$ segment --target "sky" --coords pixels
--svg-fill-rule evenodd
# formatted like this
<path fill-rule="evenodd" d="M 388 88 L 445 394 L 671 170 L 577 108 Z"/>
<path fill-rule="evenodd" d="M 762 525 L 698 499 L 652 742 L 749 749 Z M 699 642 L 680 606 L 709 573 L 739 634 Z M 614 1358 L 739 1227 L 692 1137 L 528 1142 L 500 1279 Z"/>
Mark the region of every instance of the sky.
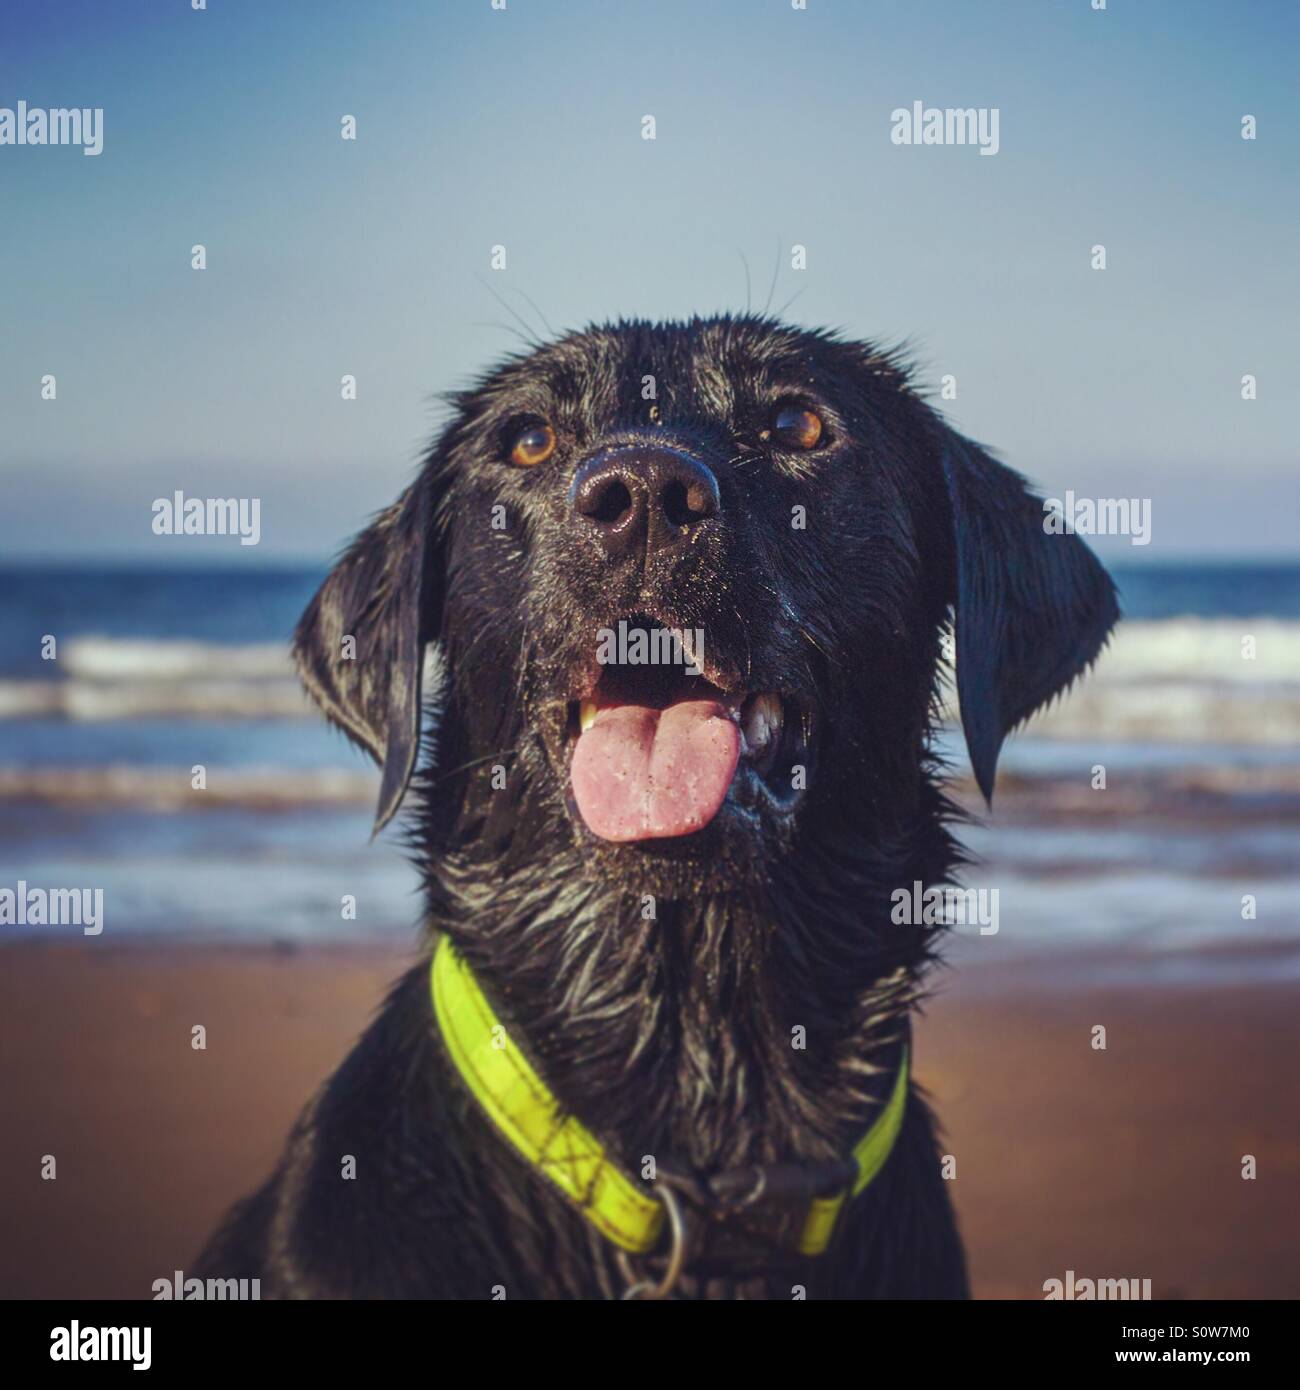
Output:
<path fill-rule="evenodd" d="M 6 0 L 0 8 L 0 106 L 103 108 L 103 151 L 0 144 L 0 558 L 262 563 L 326 558 L 400 490 L 445 415 L 437 399 L 519 346 L 497 294 L 540 333 L 622 316 L 677 317 L 747 306 L 785 303 L 789 320 L 912 348 L 923 387 L 956 377 L 948 418 L 1055 496 L 1151 498 L 1151 545 L 1101 541 L 1102 553 L 1138 560 L 1297 556 L 1300 227 L 1300 6 L 1285 0 L 1055 0 L 806 0 L 531 0 L 382 3 L 145 0 Z M 261 544 L 153 535 L 152 502 L 179 489 L 189 496 L 260 498 Z M 1000 149 L 893 144 L 890 113 L 912 106 L 997 108 Z M 1241 400 L 1243 375 L 1257 377 L 1257 400 Z M 357 399 L 341 400 L 342 375 L 356 376 Z M 339 138 L 344 115 L 356 117 L 356 141 Z M 507 269 L 490 269 L 493 246 L 506 246 Z M 206 246 L 207 269 L 191 269 L 193 245 Z M 1244 114 L 1256 117 L 1257 139 L 1240 138 Z"/>

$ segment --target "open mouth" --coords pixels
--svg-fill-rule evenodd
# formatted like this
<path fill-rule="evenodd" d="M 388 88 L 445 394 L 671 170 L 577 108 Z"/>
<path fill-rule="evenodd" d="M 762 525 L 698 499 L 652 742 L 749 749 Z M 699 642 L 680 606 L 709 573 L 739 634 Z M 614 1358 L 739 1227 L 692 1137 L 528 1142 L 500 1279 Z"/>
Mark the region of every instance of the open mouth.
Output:
<path fill-rule="evenodd" d="M 681 667 L 604 665 L 589 692 L 568 702 L 566 731 L 567 765 L 572 802 L 586 827 L 600 839 L 623 843 L 690 836 L 710 824 L 729 800 L 741 810 L 756 810 L 761 799 L 779 811 L 791 810 L 805 787 L 812 715 L 793 698 L 775 690 L 731 691 Z"/>

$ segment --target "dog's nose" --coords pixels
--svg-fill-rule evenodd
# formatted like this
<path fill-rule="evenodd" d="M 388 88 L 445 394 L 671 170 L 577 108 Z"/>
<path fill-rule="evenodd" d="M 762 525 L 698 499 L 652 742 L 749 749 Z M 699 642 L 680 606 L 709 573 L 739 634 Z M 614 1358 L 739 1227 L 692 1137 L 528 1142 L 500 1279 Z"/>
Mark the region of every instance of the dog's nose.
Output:
<path fill-rule="evenodd" d="M 706 465 L 686 453 L 671 448 L 630 446 L 601 452 L 578 468 L 570 493 L 573 510 L 595 532 L 611 560 L 623 560 L 639 554 L 644 558 L 689 539 L 698 529 L 717 516 L 722 506 L 716 477 Z"/>

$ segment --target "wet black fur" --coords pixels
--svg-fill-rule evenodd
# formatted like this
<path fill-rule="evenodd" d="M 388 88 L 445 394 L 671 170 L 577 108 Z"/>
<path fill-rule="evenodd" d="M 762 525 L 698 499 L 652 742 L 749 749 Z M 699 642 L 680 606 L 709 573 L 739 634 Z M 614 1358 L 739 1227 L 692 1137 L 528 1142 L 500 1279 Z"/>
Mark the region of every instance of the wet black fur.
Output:
<path fill-rule="evenodd" d="M 444 931 L 459 943 L 512 1035 L 525 1045 L 556 1095 L 636 1173 L 645 1155 L 679 1172 L 843 1156 L 868 1125 L 886 1091 L 933 946 L 931 929 L 890 924 L 893 889 L 948 881 L 960 860 L 930 743 L 944 626 L 955 624 L 959 694 L 973 767 L 988 794 L 1004 734 L 1082 673 L 1118 616 L 1110 579 L 1076 536 L 1045 534 L 1042 508 L 1017 475 L 950 430 L 910 387 L 900 362 L 867 346 L 750 317 L 593 328 L 506 363 L 465 394 L 410 489 L 356 540 L 302 618 L 294 647 L 306 685 L 328 715 L 382 763 L 381 824 L 413 783 L 408 833 L 427 889 L 428 944 Z M 625 1288 L 609 1246 L 489 1128 L 448 1063 L 431 1019 L 426 953 L 301 1118 L 276 1175 L 230 1215 L 203 1255 L 203 1273 L 262 1279 L 262 1296 L 614 1297 Z M 619 847 L 594 840 L 567 806 L 552 702 L 567 699 L 589 670 L 596 629 L 641 612 L 704 633 L 718 683 L 783 691 L 816 713 L 808 794 L 792 814 L 730 806 L 688 840 Z M 848 1209 L 831 1251 L 819 1259 L 693 1269 L 686 1295 L 894 1297 L 964 1297 L 967 1277 L 928 1109 L 913 1087 L 901 1141 L 877 1181 Z M 699 543 L 618 572 L 573 524 L 566 493 L 578 462 L 604 446 L 666 441 L 705 462 L 718 476 L 723 510 Z M 809 453 L 785 452 L 761 437 L 778 399 L 814 407 L 827 424 L 824 445 Z M 538 418 L 552 422 L 561 442 L 550 462 L 526 471 L 505 462 L 514 432 Z M 441 657 L 421 753 L 421 652 L 429 643 Z M 343 634 L 357 638 L 356 660 L 339 660 Z M 340 1177 L 344 1155 L 356 1156 L 356 1180 Z M 791 528 L 793 507 L 806 507 L 806 529 Z"/>

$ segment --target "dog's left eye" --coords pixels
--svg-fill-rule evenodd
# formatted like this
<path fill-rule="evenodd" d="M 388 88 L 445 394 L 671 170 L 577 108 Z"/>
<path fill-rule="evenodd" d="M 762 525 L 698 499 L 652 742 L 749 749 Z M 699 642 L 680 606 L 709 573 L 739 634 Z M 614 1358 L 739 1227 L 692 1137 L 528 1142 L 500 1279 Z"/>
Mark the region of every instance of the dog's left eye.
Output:
<path fill-rule="evenodd" d="M 526 429 L 515 437 L 510 454 L 510 462 L 521 467 L 534 467 L 546 461 L 554 452 L 556 445 L 556 434 L 552 427 L 546 424 L 539 424 Z"/>
<path fill-rule="evenodd" d="M 788 403 L 777 408 L 772 417 L 770 433 L 781 444 L 788 448 L 800 450 L 810 450 L 817 446 L 822 437 L 824 427 L 821 417 L 811 409 L 795 404 Z"/>

